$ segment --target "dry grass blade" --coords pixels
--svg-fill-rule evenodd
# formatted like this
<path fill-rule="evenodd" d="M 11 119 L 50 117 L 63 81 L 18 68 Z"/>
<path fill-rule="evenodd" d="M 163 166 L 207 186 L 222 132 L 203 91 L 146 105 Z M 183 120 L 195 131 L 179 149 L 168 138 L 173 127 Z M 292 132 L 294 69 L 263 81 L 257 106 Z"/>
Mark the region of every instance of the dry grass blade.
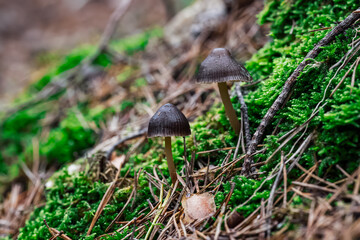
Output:
<path fill-rule="evenodd" d="M 159 199 L 159 203 L 160 203 L 157 210 L 158 211 L 155 217 L 154 218 L 153 222 L 151 224 L 145 237 L 145 240 L 149 239 L 153 229 L 164 209 L 170 197 L 170 190 L 168 193 L 164 201 L 163 196 L 164 191 L 163 186 L 164 185 L 161 185 L 160 195 Z"/>
<path fill-rule="evenodd" d="M 346 175 L 345 176 L 353 181 L 355 181 L 355 179 L 348 173 L 340 166 L 337 164 L 336 167 L 338 169 L 342 172 L 342 174 Z M 344 179 L 342 180 L 346 180 L 348 179 Z"/>
<path fill-rule="evenodd" d="M 121 239 L 125 239 L 123 240 L 128 239 L 129 239 L 129 237 L 133 235 L 133 232 L 131 232 L 128 234 L 123 238 Z M 144 230 L 145 226 L 145 225 L 141 226 L 137 229 L 137 231 Z"/>
<path fill-rule="evenodd" d="M 284 179 L 283 183 L 284 187 L 283 194 L 283 208 L 286 208 L 287 202 L 287 172 L 286 165 L 284 163 L 282 157 L 281 159 L 281 164 L 284 164 L 283 171 L 283 179 Z M 283 156 L 283 153 L 282 154 Z"/>
<path fill-rule="evenodd" d="M 317 185 L 305 183 L 294 181 L 291 183 L 298 186 L 301 186 L 307 188 L 315 189 L 327 192 L 331 192 L 334 193 L 338 190 L 334 189 L 330 189 L 325 187 L 322 187 Z"/>
<path fill-rule="evenodd" d="M 351 71 L 352 69 L 353 71 L 354 66 L 358 66 L 356 65 L 358 61 L 358 60 L 356 61 L 351 65 L 349 69 L 344 75 L 341 79 L 340 81 L 333 90 L 330 95 L 329 98 L 331 98 L 341 85 L 344 81 L 347 76 L 348 76 Z M 354 72 L 355 74 L 356 69 L 355 67 Z"/>
<path fill-rule="evenodd" d="M 350 176 L 353 178 L 348 178 L 346 182 L 344 183 L 343 184 L 331 197 L 327 202 L 330 204 L 331 203 L 344 191 L 345 191 L 348 185 L 349 184 L 354 181 L 355 176 L 357 176 L 360 172 L 360 167 Z"/>
<path fill-rule="evenodd" d="M 87 232 L 87 236 L 89 236 L 90 235 L 92 230 L 95 225 L 96 222 L 100 216 L 104 208 L 111 198 L 116 186 L 115 182 L 112 182 L 104 195 L 93 218 L 93 219 Z"/>
<path fill-rule="evenodd" d="M 57 239 L 55 238 L 59 237 L 65 240 L 72 240 L 71 238 L 65 235 L 62 231 L 58 231 L 57 229 L 49 227 L 49 226 L 44 218 L 44 223 L 48 229 L 52 236 L 51 240 L 52 239 Z"/>
<path fill-rule="evenodd" d="M 92 230 L 101 214 L 103 210 L 106 205 L 110 200 L 113 194 L 116 187 L 116 183 L 121 171 L 122 166 L 124 163 L 122 160 L 119 164 L 118 170 L 114 179 L 111 183 L 104 195 L 99 205 L 91 223 L 89 228 L 87 232 L 87 236 L 89 236 L 90 235 Z"/>
<path fill-rule="evenodd" d="M 273 206 L 273 204 L 275 196 L 275 192 L 278 185 L 282 177 L 283 171 L 283 169 L 285 165 L 284 160 L 283 161 L 284 157 L 282 154 L 281 158 L 282 157 L 280 168 L 280 170 L 279 170 L 276 178 L 271 190 L 270 195 L 268 201 L 266 215 L 268 217 L 267 222 L 267 234 L 268 238 L 270 238 L 271 230 L 271 218 Z"/>
<path fill-rule="evenodd" d="M 313 174 L 304 168 L 298 163 L 296 163 L 296 166 L 300 169 L 305 173 L 307 174 L 318 181 L 328 185 L 329 186 L 334 187 L 332 188 L 338 189 L 339 187 L 335 184 L 327 181 Z"/>
<path fill-rule="evenodd" d="M 126 208 L 129 204 L 135 192 L 134 189 L 133 189 L 127 201 L 124 206 L 118 214 L 113 220 L 110 224 L 106 229 L 105 232 L 108 232 L 115 223 L 115 222 L 119 220 L 119 219 L 122 215 Z"/>
<path fill-rule="evenodd" d="M 351 85 L 350 94 L 351 94 L 353 89 L 352 88 L 354 87 L 356 76 L 356 72 L 359 64 L 360 58 L 359 56 L 356 60 L 355 65 L 352 76 L 351 81 Z"/>
<path fill-rule="evenodd" d="M 210 150 L 197 152 L 196 154 L 200 154 L 198 155 L 202 154 L 215 152 L 220 151 L 224 151 L 229 150 L 236 149 L 236 147 L 227 147 L 223 148 L 215 149 Z"/>

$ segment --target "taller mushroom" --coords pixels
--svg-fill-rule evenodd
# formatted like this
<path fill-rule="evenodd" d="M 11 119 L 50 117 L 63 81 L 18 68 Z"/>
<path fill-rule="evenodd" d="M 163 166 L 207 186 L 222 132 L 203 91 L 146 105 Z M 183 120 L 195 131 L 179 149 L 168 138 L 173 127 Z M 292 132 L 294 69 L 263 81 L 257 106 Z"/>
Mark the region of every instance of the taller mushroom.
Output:
<path fill-rule="evenodd" d="M 240 134 L 240 129 L 241 127 L 239 122 L 235 111 L 231 103 L 226 82 L 236 82 L 240 81 L 249 82 L 253 80 L 250 74 L 243 65 L 235 61 L 228 50 L 224 48 L 215 48 L 201 64 L 196 78 L 196 83 L 207 83 L 205 84 L 217 83 L 222 101 L 224 105 L 226 114 L 228 116 L 230 123 L 236 134 Z"/>
<path fill-rule="evenodd" d="M 171 179 L 173 184 L 175 183 L 177 179 L 176 170 L 172 155 L 171 144 L 171 136 L 187 136 L 191 134 L 190 126 L 188 121 L 182 112 L 176 108 L 173 104 L 168 103 L 159 108 L 157 112 L 153 115 L 149 122 L 147 135 L 149 138 L 154 137 L 165 137 L 165 152 Z"/>

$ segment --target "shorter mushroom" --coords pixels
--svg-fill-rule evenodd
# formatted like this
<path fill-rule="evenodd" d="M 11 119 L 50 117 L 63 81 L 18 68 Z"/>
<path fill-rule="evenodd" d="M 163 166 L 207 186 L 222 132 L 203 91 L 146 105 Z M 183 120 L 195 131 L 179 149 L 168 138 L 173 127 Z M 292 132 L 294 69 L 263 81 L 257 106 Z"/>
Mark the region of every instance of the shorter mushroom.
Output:
<path fill-rule="evenodd" d="M 187 136 L 191 134 L 190 126 L 188 121 L 182 112 L 177 109 L 173 104 L 168 103 L 159 108 L 157 112 L 153 115 L 149 122 L 147 135 L 149 138 L 154 137 L 165 137 L 165 152 L 169 170 L 171 179 L 173 184 L 176 182 L 177 178 L 175 165 L 173 159 L 171 147 L 171 136 Z"/>
<path fill-rule="evenodd" d="M 222 101 L 224 105 L 226 113 L 229 119 L 230 123 L 236 134 L 240 134 L 240 124 L 237 117 L 234 109 L 230 100 L 226 82 L 230 82 L 243 81 L 248 82 L 253 80 L 250 74 L 243 65 L 235 61 L 228 50 L 224 48 L 215 48 L 201 64 L 196 79 L 196 83 L 204 83 L 208 84 L 213 83 L 217 83 Z"/>

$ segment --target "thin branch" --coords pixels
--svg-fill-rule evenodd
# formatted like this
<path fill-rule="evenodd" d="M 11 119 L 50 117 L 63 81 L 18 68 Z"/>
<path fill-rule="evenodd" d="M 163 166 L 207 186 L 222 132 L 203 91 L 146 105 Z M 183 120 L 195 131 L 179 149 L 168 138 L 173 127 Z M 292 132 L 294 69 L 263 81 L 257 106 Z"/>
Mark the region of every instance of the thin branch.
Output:
<path fill-rule="evenodd" d="M 106 153 L 106 159 L 109 160 L 110 160 L 112 154 L 115 149 L 120 145 L 127 141 L 135 139 L 140 137 L 146 134 L 147 133 L 147 129 L 146 128 L 141 130 L 140 131 L 122 139 L 118 140 Z"/>
<path fill-rule="evenodd" d="M 120 162 L 119 168 L 113 181 L 108 188 L 101 201 L 94 216 L 89 228 L 87 232 L 87 236 L 89 236 L 90 235 L 92 230 L 101 214 L 107 204 L 110 200 L 114 192 L 116 187 L 116 183 L 119 176 L 122 168 L 123 162 Z"/>
<path fill-rule="evenodd" d="M 242 120 L 245 134 L 246 144 L 246 148 L 247 150 L 251 141 L 251 137 L 249 121 L 248 114 L 248 109 L 241 91 L 241 88 L 239 83 L 236 83 L 235 86 L 235 90 L 238 97 L 239 101 L 241 105 L 240 109 L 242 113 L 243 118 Z"/>
<path fill-rule="evenodd" d="M 111 228 L 119 219 L 122 215 L 126 208 L 129 204 L 132 198 L 135 193 L 135 189 L 133 189 L 127 201 L 121 210 L 118 214 L 109 225 L 106 229 L 105 232 L 108 232 Z"/>
<path fill-rule="evenodd" d="M 278 173 L 272 188 L 268 201 L 266 215 L 268 216 L 267 220 L 267 224 L 268 228 L 267 231 L 267 235 L 268 239 L 270 239 L 271 229 L 271 218 L 273 206 L 273 204 L 275 196 L 275 192 L 278 185 L 281 179 L 282 179 L 283 169 L 285 165 L 284 161 L 284 157 L 282 154 L 281 159 L 281 164 L 280 169 Z"/>
<path fill-rule="evenodd" d="M 92 230 L 101 214 L 103 210 L 107 204 L 110 200 L 115 189 L 115 182 L 117 181 L 113 181 L 108 188 L 101 201 L 93 218 L 89 228 L 87 232 L 87 236 L 89 236 L 90 235 Z"/>
<path fill-rule="evenodd" d="M 130 7 L 133 0 L 122 0 L 121 2 L 116 9 L 112 14 L 101 38 L 98 48 L 98 52 L 102 52 L 108 46 L 109 42 L 115 33 L 117 29 L 118 24 L 129 8 Z"/>

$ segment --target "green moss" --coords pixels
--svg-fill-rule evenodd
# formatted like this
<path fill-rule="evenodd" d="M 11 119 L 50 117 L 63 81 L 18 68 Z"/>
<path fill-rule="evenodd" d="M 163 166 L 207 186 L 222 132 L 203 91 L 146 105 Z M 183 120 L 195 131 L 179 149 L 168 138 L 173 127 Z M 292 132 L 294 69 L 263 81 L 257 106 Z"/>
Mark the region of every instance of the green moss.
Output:
<path fill-rule="evenodd" d="M 147 85 L 147 82 L 145 78 L 139 78 L 135 80 L 135 86 L 138 87 L 142 87 Z"/>
<path fill-rule="evenodd" d="M 238 176 L 234 178 L 233 177 L 232 181 L 235 185 L 234 190 L 229 202 L 229 206 L 234 207 L 241 205 L 247 200 L 249 199 L 265 180 L 265 178 L 261 180 L 248 179 L 242 176 Z M 246 205 L 236 208 L 243 216 L 247 216 L 252 213 L 255 209 L 259 207 L 262 199 L 267 199 L 271 191 L 265 190 L 270 188 L 272 181 L 268 181 L 262 186 L 262 190 L 258 191 Z M 227 195 L 230 191 L 231 187 L 231 182 L 224 183 L 224 192 L 218 192 L 216 196 L 216 204 L 218 205 L 222 203 Z"/>
<path fill-rule="evenodd" d="M 57 76 L 79 65 L 82 60 L 91 55 L 94 54 L 95 50 L 96 50 L 95 46 L 91 45 L 84 45 L 72 51 L 67 55 L 64 58 L 58 66 L 50 71 L 44 76 L 35 83 L 30 86 L 29 91 L 30 94 L 33 94 L 42 89 L 49 83 Z M 95 62 L 99 64 L 98 65 L 102 66 L 106 66 L 110 63 L 105 63 L 103 60 L 105 56 L 101 55 Z"/>
<path fill-rule="evenodd" d="M 330 31 L 308 32 L 315 29 L 332 26 L 349 14 L 351 9 L 357 9 L 357 1 L 268 1 L 262 13 L 258 14 L 260 23 L 271 22 L 271 35 L 274 39 L 264 47 L 247 62 L 246 66 L 256 80 L 265 79 L 259 86 L 257 90 L 249 93 L 245 100 L 248 105 L 252 132 L 257 127 L 260 121 L 280 92 L 285 81 L 312 48 L 318 42 Z M 329 100 L 327 105 L 321 110 L 322 114 L 315 117 L 310 123 L 306 135 L 316 129 L 315 147 L 305 152 L 308 165 L 310 156 L 313 152 L 319 159 L 323 159 L 319 170 L 334 164 L 338 163 L 350 171 L 360 163 L 360 150 L 355 148 L 358 144 L 358 138 L 355 133 L 359 131 L 359 122 L 360 117 L 357 102 L 359 94 L 354 86 L 353 94 L 349 94 L 350 77 L 347 77 L 342 85 L 333 97 Z M 265 132 L 269 135 L 280 120 L 278 138 L 293 128 L 302 124 L 308 119 L 317 105 L 322 99 L 324 95 L 329 97 L 330 91 L 324 92 L 330 80 L 335 75 L 335 70 L 328 70 L 335 63 L 350 49 L 349 45 L 355 33 L 354 29 L 348 29 L 345 35 L 340 35 L 332 43 L 325 47 L 316 59 L 305 70 L 299 77 L 292 93 L 291 98 L 275 117 L 271 127 Z M 266 138 L 265 143 L 269 150 L 266 154 L 260 155 L 258 161 L 262 161 L 276 149 L 276 139 Z M 338 83 L 353 62 L 355 58 L 331 81 L 330 90 Z M 283 149 L 288 152 L 294 141 L 290 141 Z M 268 170 L 272 166 L 264 166 Z M 343 149 L 349 149 L 346 153 Z"/>
<path fill-rule="evenodd" d="M 318 138 L 317 145 L 315 149 L 323 160 L 320 166 L 320 172 L 323 174 L 324 170 L 336 164 L 339 164 L 349 172 L 353 172 L 359 166 L 360 152 L 359 148 L 360 144 L 359 134 L 358 133 L 360 129 L 360 86 L 358 83 L 355 88 L 345 87 L 342 92 L 335 94 L 334 99 L 328 102 L 331 104 L 331 109 L 326 112 L 322 111 L 320 115 L 322 124 L 323 124 L 321 133 Z M 354 91 L 350 95 L 350 88 Z"/>
<path fill-rule="evenodd" d="M 262 118 L 281 91 L 283 84 L 313 46 L 327 34 L 329 30 L 310 33 L 309 31 L 318 28 L 325 27 L 342 19 L 349 14 L 351 9 L 356 9 L 356 1 L 315 1 L 268 1 L 263 11 L 259 16 L 260 22 L 271 22 L 271 35 L 274 39 L 260 50 L 247 62 L 246 66 L 255 80 L 263 80 L 255 91 L 251 91 L 245 98 L 248 107 L 251 129 L 253 134 Z M 321 160 L 319 174 L 327 174 L 327 178 L 335 180 L 342 177 L 339 173 L 331 171 L 333 164 L 339 164 L 350 173 L 359 166 L 360 160 L 359 138 L 357 134 L 360 130 L 359 87 L 358 83 L 353 89 L 351 94 L 349 85 L 351 80 L 349 76 L 324 108 L 320 109 L 320 114 L 311 121 L 304 137 L 313 131 L 316 131 L 316 138 L 300 159 L 300 164 L 307 168 L 315 164 L 315 159 Z M 264 154 L 257 154 L 256 161 L 265 161 L 274 151 L 279 146 L 278 139 L 292 129 L 304 123 L 311 115 L 318 103 L 322 100 L 324 95 L 329 97 L 330 91 L 325 92 L 330 79 L 334 77 L 335 70 L 328 70 L 335 63 L 349 50 L 351 41 L 356 32 L 350 28 L 345 34 L 338 36 L 334 42 L 324 48 L 317 58 L 304 71 L 299 78 L 292 93 L 291 98 L 275 117 L 271 127 L 267 129 L 264 143 L 267 150 Z M 234 179 L 235 189 L 241 191 L 232 198 L 240 201 L 230 201 L 230 207 L 234 207 L 243 203 L 253 192 L 260 182 L 245 183 L 245 179 L 241 178 L 243 183 L 238 179 Z M 259 206 L 261 196 L 267 197 L 271 185 L 266 183 L 259 192 L 257 196 L 239 210 L 246 216 Z M 280 153 L 275 155 L 270 163 L 261 167 L 260 171 L 269 173 L 280 160 Z M 331 89 L 339 82 L 356 57 L 332 80 Z M 230 190 L 230 185 L 226 184 L 223 192 L 216 197 L 219 204 L 222 200 Z M 283 148 L 284 153 L 289 152 L 299 134 Z M 280 120 L 279 131 L 276 137 L 270 134 Z M 298 177 L 301 172 L 295 168 L 289 177 Z M 240 105 L 234 97 L 233 102 L 240 116 Z"/>
<path fill-rule="evenodd" d="M 67 117 L 62 120 L 58 128 L 55 128 L 50 131 L 48 137 L 41 142 L 40 153 L 41 155 L 46 156 L 47 161 L 56 161 L 59 163 L 65 163 L 71 161 L 76 155 L 80 155 L 81 151 L 94 144 L 95 142 L 95 132 L 89 128 L 75 112 L 70 109 L 68 112 Z"/>
<path fill-rule="evenodd" d="M 126 111 L 135 105 L 130 101 L 125 101 L 120 106 L 116 106 L 105 109 L 102 107 L 89 108 L 88 102 L 79 102 L 77 106 L 66 109 L 58 100 L 66 91 L 65 89 L 46 101 L 32 106 L 24 110 L 15 113 L 5 119 L 1 119 L 0 132 L 0 149 L 2 153 L 2 158 L 0 158 L 0 165 L 3 165 L 0 174 L 9 175 L 9 181 L 17 176 L 19 171 L 19 161 L 31 161 L 33 154 L 33 140 L 36 139 L 40 142 L 39 149 L 41 158 L 46 158 L 47 162 L 60 164 L 72 161 L 81 155 L 87 149 L 94 145 L 98 135 L 87 123 L 95 123 L 98 127 L 101 121 L 106 121 L 109 116 L 122 111 Z M 14 102 L 17 104 L 21 104 L 31 99 L 58 76 L 66 71 L 78 66 L 82 60 L 94 54 L 97 46 L 84 45 L 74 50 L 65 57 L 58 66 L 52 69 L 44 76 L 28 88 L 29 89 Z M 126 38 L 114 41 L 112 44 L 116 49 L 133 54 L 144 49 L 148 43 L 150 38 L 161 36 L 161 30 L 155 29 Z M 111 63 L 107 55 L 101 54 L 94 62 L 95 65 L 105 68 Z M 58 120 L 48 125 L 45 118 L 56 116 Z"/>
<path fill-rule="evenodd" d="M 36 240 L 49 239 L 51 236 L 43 221 L 45 219 L 50 226 L 62 231 L 68 236 L 73 239 L 94 239 L 94 237 L 103 234 L 107 227 L 122 208 L 127 200 L 132 190 L 131 185 L 116 189 L 111 200 L 106 206 L 94 227 L 90 236 L 86 237 L 86 233 L 99 204 L 110 183 L 104 183 L 99 181 L 95 181 L 84 172 L 70 175 L 66 169 L 63 169 L 51 179 L 53 186 L 46 189 L 46 205 L 38 208 L 33 212 L 25 227 L 21 229 L 18 239 Z M 133 212 L 128 207 L 123 214 L 123 219 L 128 221 L 137 216 L 139 211 L 144 209 L 148 204 L 145 199 L 150 198 L 148 186 L 143 176 L 139 178 L 139 186 L 140 190 L 137 193 L 136 204 Z M 127 231 L 118 236 L 124 237 Z"/>
<path fill-rule="evenodd" d="M 0 237 L 1 240 L 11 240 L 13 239 L 9 236 L 5 236 L 7 237 Z"/>
<path fill-rule="evenodd" d="M 132 55 L 137 52 L 145 50 L 146 47 L 149 42 L 150 39 L 154 38 L 158 38 L 162 36 L 163 32 L 161 28 L 154 28 L 144 32 L 130 36 L 126 38 L 119 41 L 115 41 L 111 43 L 111 47 L 112 47 L 117 51 L 123 52 L 129 55 Z"/>

